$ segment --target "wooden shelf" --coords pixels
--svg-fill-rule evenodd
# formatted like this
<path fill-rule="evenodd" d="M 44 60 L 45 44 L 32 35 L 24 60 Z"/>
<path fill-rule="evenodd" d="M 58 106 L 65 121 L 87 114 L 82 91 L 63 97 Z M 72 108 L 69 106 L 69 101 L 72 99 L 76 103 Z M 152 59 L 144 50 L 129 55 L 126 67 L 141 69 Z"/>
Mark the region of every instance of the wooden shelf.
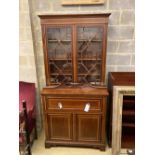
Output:
<path fill-rule="evenodd" d="M 100 65 L 100 62 L 96 62 L 96 65 Z M 78 62 L 79 65 L 81 62 Z"/>
<path fill-rule="evenodd" d="M 126 127 L 135 128 L 135 123 L 132 123 L 122 122 L 122 127 Z M 110 127 L 112 127 L 112 123 L 110 121 Z"/>
<path fill-rule="evenodd" d="M 73 74 L 69 73 L 62 73 L 64 74 L 56 73 L 52 73 L 50 74 L 55 76 L 60 75 L 60 76 L 63 75 L 68 75 L 68 76 Z M 85 73 L 79 73 L 78 76 L 83 76 L 88 75 Z M 88 76 L 100 76 L 100 74 L 95 74 L 91 75 L 93 74 L 89 75 L 89 73 Z"/>
<path fill-rule="evenodd" d="M 51 73 L 51 76 L 55 76 L 60 75 L 61 76 L 63 75 L 68 76 L 72 76 L 72 74 L 70 73 L 66 73 L 62 74 L 58 73 Z"/>
<path fill-rule="evenodd" d="M 129 103 L 135 103 L 135 100 L 123 99 L 123 104 L 126 103 L 124 104 Z"/>
<path fill-rule="evenodd" d="M 128 127 L 135 128 L 135 123 L 123 123 L 122 121 L 122 127 Z"/>
<path fill-rule="evenodd" d="M 100 76 L 100 74 L 90 74 L 92 75 L 85 73 L 80 73 L 77 75 L 82 76 L 86 75 L 89 76 Z"/>
<path fill-rule="evenodd" d="M 79 58 L 78 57 L 78 61 L 101 61 L 100 57 L 99 59 L 93 58 L 81 58 L 83 59 Z M 50 57 L 49 61 L 73 61 L 71 59 L 63 58 L 53 58 L 55 59 L 51 58 Z"/>
<path fill-rule="evenodd" d="M 129 116 L 127 115 L 131 116 L 134 116 L 135 115 L 135 111 L 131 110 L 123 110 L 122 115 L 124 115 Z"/>
<path fill-rule="evenodd" d="M 57 43 L 57 42 L 61 42 L 66 43 L 71 42 L 71 40 L 60 40 L 52 39 L 48 39 L 48 42 Z"/>
<path fill-rule="evenodd" d="M 79 58 L 78 57 L 78 61 L 101 61 L 100 57 L 99 59 L 93 58 L 81 58 L 83 59 Z"/>
<path fill-rule="evenodd" d="M 90 42 L 88 41 L 93 42 L 102 42 L 102 40 L 96 39 L 92 40 L 84 39 L 80 39 L 82 40 L 78 40 L 78 42 Z"/>
<path fill-rule="evenodd" d="M 71 59 L 63 58 L 53 58 L 55 59 L 50 58 L 49 61 L 73 61 Z"/>

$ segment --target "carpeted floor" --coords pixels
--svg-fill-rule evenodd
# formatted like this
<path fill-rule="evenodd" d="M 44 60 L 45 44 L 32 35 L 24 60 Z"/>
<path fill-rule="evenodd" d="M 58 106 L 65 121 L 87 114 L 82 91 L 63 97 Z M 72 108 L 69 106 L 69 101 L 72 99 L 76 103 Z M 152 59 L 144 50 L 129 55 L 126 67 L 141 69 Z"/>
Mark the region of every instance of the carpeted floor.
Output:
<path fill-rule="evenodd" d="M 48 149 L 45 149 L 44 144 L 44 131 L 42 131 L 42 132 L 38 139 L 34 141 L 34 143 L 32 147 L 32 155 L 112 155 L 111 150 L 112 149 L 107 148 L 105 152 L 101 151 L 97 149 L 82 148 L 68 147 L 52 147 Z"/>

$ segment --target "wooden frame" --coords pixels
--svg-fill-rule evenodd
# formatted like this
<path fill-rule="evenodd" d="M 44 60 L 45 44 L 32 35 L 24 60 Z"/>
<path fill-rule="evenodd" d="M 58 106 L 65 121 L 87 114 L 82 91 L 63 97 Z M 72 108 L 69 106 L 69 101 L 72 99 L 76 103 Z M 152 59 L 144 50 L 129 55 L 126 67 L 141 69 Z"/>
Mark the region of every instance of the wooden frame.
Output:
<path fill-rule="evenodd" d="M 93 5 L 100 4 L 104 4 L 105 0 L 61 0 L 61 4 L 64 5 Z"/>
<path fill-rule="evenodd" d="M 122 124 L 122 117 L 123 95 L 130 96 L 136 95 L 135 94 L 135 87 L 133 86 L 114 86 L 113 89 L 113 112 L 112 116 L 113 114 L 112 127 L 112 155 L 120 155 L 121 143 Z"/>

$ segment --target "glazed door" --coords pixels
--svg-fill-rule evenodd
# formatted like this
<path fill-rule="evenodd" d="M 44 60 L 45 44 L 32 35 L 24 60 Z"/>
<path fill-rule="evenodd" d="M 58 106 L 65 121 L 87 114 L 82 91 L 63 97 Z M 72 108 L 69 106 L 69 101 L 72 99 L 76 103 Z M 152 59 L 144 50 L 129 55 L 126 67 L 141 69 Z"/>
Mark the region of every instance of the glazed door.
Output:
<path fill-rule="evenodd" d="M 48 131 L 50 140 L 65 140 L 69 141 L 72 140 L 72 135 L 73 125 L 72 118 L 72 114 L 68 113 L 69 114 L 63 113 L 58 113 L 54 114 L 48 114 L 47 118 L 48 122 Z"/>
<path fill-rule="evenodd" d="M 46 67 L 46 71 L 48 75 L 48 83 L 50 84 L 54 84 L 70 82 L 72 81 L 72 27 L 69 25 L 65 25 L 67 26 L 62 26 L 50 27 L 46 28 L 46 40 L 45 38 L 47 45 L 46 44 L 47 53 L 46 58 L 48 63 Z"/>
<path fill-rule="evenodd" d="M 77 140 L 79 141 L 100 142 L 101 138 L 101 115 L 97 114 L 78 114 L 77 117 Z"/>
<path fill-rule="evenodd" d="M 103 26 L 98 26 L 100 25 L 94 26 L 93 25 L 83 26 L 82 25 L 77 27 L 77 48 L 78 66 L 78 81 L 84 83 L 89 83 L 93 84 L 104 81 L 102 79 L 102 72 L 103 68 L 102 63 L 105 63 L 103 58 L 104 57 L 103 52 L 103 45 L 104 41 L 103 34 L 104 31 Z"/>

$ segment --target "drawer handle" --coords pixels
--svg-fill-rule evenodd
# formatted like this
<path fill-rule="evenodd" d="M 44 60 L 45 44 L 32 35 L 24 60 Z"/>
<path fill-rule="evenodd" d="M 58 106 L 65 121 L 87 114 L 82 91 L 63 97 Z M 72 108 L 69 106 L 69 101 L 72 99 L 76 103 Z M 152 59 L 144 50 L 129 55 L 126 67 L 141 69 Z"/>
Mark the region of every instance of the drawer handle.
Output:
<path fill-rule="evenodd" d="M 58 102 L 58 108 L 61 109 L 63 108 L 61 107 L 63 107 L 61 102 Z"/>
<path fill-rule="evenodd" d="M 84 110 L 86 112 L 88 112 L 90 109 L 90 103 L 86 103 Z"/>

